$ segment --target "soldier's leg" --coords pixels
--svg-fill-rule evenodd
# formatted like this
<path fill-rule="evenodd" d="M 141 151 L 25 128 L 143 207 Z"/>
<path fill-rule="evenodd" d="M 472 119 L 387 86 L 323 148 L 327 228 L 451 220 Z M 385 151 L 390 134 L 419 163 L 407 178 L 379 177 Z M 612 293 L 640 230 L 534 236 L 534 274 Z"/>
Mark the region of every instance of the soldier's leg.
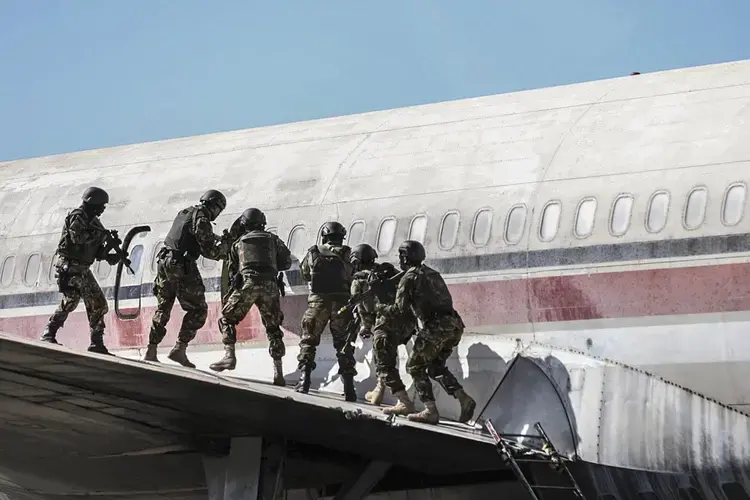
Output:
<path fill-rule="evenodd" d="M 51 343 L 59 344 L 56 339 L 56 333 L 64 324 L 70 313 L 74 311 L 80 302 L 82 295 L 80 285 L 81 279 L 69 274 L 62 274 L 58 271 L 57 279 L 58 281 L 58 287 L 63 296 L 59 305 L 55 311 L 50 317 L 47 325 L 40 340 Z"/>
<path fill-rule="evenodd" d="M 82 296 L 87 313 L 90 330 L 90 345 L 87 351 L 105 354 L 110 354 L 103 341 L 103 337 L 105 328 L 104 318 L 108 311 L 108 304 L 106 299 L 91 270 L 87 270 L 82 276 Z"/>
<path fill-rule="evenodd" d="M 244 288 L 239 290 L 233 290 L 226 299 L 222 311 L 222 316 L 218 321 L 219 329 L 221 333 L 225 352 L 223 359 L 210 365 L 210 369 L 221 372 L 226 369 L 233 370 L 236 366 L 236 362 L 235 347 L 237 339 L 236 334 L 236 326 L 247 314 L 251 308 L 256 295 L 251 288 Z"/>
<path fill-rule="evenodd" d="M 307 309 L 303 315 L 301 327 L 302 331 L 301 337 L 299 345 L 300 351 L 297 358 L 298 362 L 298 368 L 301 372 L 301 377 L 295 389 L 297 392 L 308 393 L 310 384 L 310 374 L 316 367 L 315 359 L 317 346 L 319 346 L 321 335 L 330 317 L 330 309 L 324 300 L 309 300 Z"/>
<path fill-rule="evenodd" d="M 207 303 L 205 297 L 205 287 L 200 274 L 195 263 L 191 263 L 187 269 L 187 271 L 178 284 L 177 291 L 177 299 L 185 313 L 178 336 L 178 340 L 168 356 L 172 360 L 186 367 L 194 368 L 196 366 L 186 357 L 186 350 L 188 343 L 194 339 L 198 330 L 205 325 L 207 317 Z"/>
<path fill-rule="evenodd" d="M 354 377 L 357 373 L 353 349 L 345 348 L 349 331 L 353 317 L 348 308 L 344 313 L 339 314 L 338 311 L 343 307 L 347 305 L 347 301 L 334 301 L 331 305 L 330 309 L 331 313 L 329 326 L 332 336 L 333 342 L 333 346 L 336 352 L 339 369 L 338 373 L 341 375 L 344 387 L 345 400 L 352 402 L 356 401 L 357 397 L 354 385 Z"/>
<path fill-rule="evenodd" d="M 176 297 L 178 284 L 177 279 L 169 274 L 167 269 L 163 262 L 159 262 L 158 267 L 157 276 L 154 283 L 153 292 L 157 302 L 156 309 L 152 319 L 152 325 L 150 330 L 147 351 L 143 360 L 158 362 L 157 351 L 158 344 L 162 341 L 166 334 L 166 326 L 169 321 Z"/>
<path fill-rule="evenodd" d="M 476 406 L 476 402 L 465 391 L 455 376 L 450 371 L 446 365 L 447 360 L 459 344 L 462 337 L 463 329 L 454 324 L 448 324 L 445 329 L 441 332 L 442 338 L 440 349 L 428 368 L 428 375 L 437 381 L 446 392 L 458 400 L 461 408 L 461 412 L 459 418 L 460 422 L 465 423 L 469 421 L 473 416 Z"/>
<path fill-rule="evenodd" d="M 397 362 L 398 358 L 398 345 L 392 334 L 381 328 L 376 328 L 373 334 L 373 348 L 376 371 L 378 382 L 374 391 L 366 394 L 365 399 L 374 404 L 379 405 L 382 400 L 385 387 L 388 387 L 394 395 L 406 389 L 402 381 L 398 372 Z"/>
<path fill-rule="evenodd" d="M 255 302 L 258 308 L 262 322 L 266 331 L 269 344 L 269 353 L 273 361 L 274 368 L 273 379 L 274 385 L 285 386 L 286 384 L 283 374 L 282 358 L 286 353 L 285 345 L 283 339 L 283 332 L 281 328 L 284 318 L 280 303 L 280 294 L 278 286 L 275 281 L 265 281 L 262 286 Z"/>
<path fill-rule="evenodd" d="M 439 415 L 436 406 L 432 386 L 428 373 L 428 368 L 436 357 L 440 350 L 440 346 L 432 332 L 426 331 L 421 331 L 417 337 L 414 343 L 413 351 L 406 364 L 406 370 L 413 379 L 418 396 L 426 408 L 420 413 L 412 413 L 408 415 L 409 420 L 417 421 L 428 423 L 437 424 L 439 420 Z"/>

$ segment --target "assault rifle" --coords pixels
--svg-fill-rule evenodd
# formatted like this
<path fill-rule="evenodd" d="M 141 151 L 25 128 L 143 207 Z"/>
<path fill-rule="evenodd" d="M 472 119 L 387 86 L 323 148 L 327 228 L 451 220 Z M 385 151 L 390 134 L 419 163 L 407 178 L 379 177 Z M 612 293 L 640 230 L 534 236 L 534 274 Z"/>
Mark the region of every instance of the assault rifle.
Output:
<path fill-rule="evenodd" d="M 337 314 L 343 314 L 349 311 L 352 317 L 346 328 L 347 332 L 347 338 L 341 350 L 341 354 L 348 354 L 348 351 L 353 350 L 360 327 L 361 323 L 361 319 L 356 312 L 356 306 L 360 304 L 372 296 L 377 294 L 386 283 L 399 281 L 406 271 L 402 271 L 389 278 L 385 279 L 378 277 L 368 281 L 369 287 L 366 291 L 351 298 L 346 305 L 337 311 Z M 370 276 L 376 276 L 374 273 Z"/>
<path fill-rule="evenodd" d="M 129 270 L 132 275 L 135 275 L 135 271 L 131 268 L 132 262 L 129 260 L 127 252 L 122 249 L 122 240 L 119 238 L 117 230 L 105 230 L 105 234 L 104 255 L 109 254 L 113 249 L 120 262 Z"/>

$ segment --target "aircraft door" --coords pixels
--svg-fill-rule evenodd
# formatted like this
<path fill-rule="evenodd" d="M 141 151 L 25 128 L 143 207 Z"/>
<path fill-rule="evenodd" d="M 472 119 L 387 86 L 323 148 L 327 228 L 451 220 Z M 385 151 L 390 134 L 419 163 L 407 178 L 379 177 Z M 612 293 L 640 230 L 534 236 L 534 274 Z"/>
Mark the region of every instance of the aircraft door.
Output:
<path fill-rule="evenodd" d="M 137 241 L 131 246 L 132 239 L 139 235 L 143 236 L 152 229 L 148 226 L 136 226 L 129 231 L 122 242 L 121 249 L 130 261 L 129 265 L 121 261 L 117 266 L 114 295 L 114 303 L 116 316 L 121 320 L 132 320 L 138 318 L 141 308 L 142 285 L 143 269 L 148 263 L 144 255 L 145 248 L 143 243 Z M 126 300 L 137 300 L 137 304 L 128 312 L 122 311 L 120 302 Z M 123 270 L 128 271 L 123 274 Z"/>

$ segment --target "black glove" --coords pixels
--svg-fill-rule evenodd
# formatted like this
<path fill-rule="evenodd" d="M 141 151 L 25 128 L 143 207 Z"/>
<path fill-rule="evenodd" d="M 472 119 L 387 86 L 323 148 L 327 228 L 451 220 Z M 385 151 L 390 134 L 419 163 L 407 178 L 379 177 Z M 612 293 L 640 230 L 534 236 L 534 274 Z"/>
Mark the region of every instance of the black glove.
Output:
<path fill-rule="evenodd" d="M 372 333 L 370 329 L 366 328 L 362 328 L 359 333 L 360 337 L 363 339 L 368 339 L 372 337 Z"/>
<path fill-rule="evenodd" d="M 113 266 L 120 262 L 120 257 L 116 254 L 108 254 L 105 256 L 105 260 L 109 265 Z"/>

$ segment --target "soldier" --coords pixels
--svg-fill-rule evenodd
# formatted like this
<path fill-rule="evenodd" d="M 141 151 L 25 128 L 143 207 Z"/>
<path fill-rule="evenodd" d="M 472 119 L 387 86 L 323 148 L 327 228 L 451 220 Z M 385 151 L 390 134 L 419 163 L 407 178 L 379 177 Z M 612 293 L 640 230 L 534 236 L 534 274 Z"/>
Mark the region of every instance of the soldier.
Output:
<path fill-rule="evenodd" d="M 357 271 L 353 276 L 351 294 L 354 299 L 367 291 L 373 286 L 377 286 L 372 296 L 366 298 L 356 306 L 362 323 L 360 335 L 364 338 L 373 335 L 373 355 L 377 378 L 376 387 L 365 395 L 365 400 L 376 406 L 381 405 L 386 385 L 394 395 L 406 390 L 397 368 L 398 352 L 398 345 L 407 343 L 416 328 L 416 319 L 410 310 L 399 317 L 395 314 L 388 316 L 376 313 L 376 305 L 381 304 L 393 304 L 396 296 L 396 283 L 390 280 L 399 273 L 391 263 L 375 263 L 378 256 L 374 248 L 367 244 L 361 244 L 353 249 L 351 255 L 352 262 Z M 392 409 L 387 407 L 383 413 L 390 414 Z M 413 404 L 410 400 L 409 410 L 414 410 Z"/>
<path fill-rule="evenodd" d="M 76 309 L 81 299 L 83 299 L 90 327 L 90 345 L 87 351 L 110 355 L 102 340 L 105 328 L 104 317 L 108 311 L 108 303 L 90 268 L 95 260 L 104 260 L 112 266 L 120 261 L 117 255 L 108 253 L 110 248 L 107 244 L 108 234 L 99 219 L 109 201 L 108 193 L 99 187 L 90 187 L 83 193 L 81 206 L 71 211 L 66 217 L 56 253 L 59 259 L 56 265 L 56 275 L 58 288 L 63 297 L 59 306 L 50 318 L 41 338 L 42 341 L 57 344 L 56 333 L 64 324 L 69 314 Z"/>
<path fill-rule="evenodd" d="M 423 326 L 414 343 L 413 351 L 406 364 L 407 373 L 413 378 L 417 393 L 426 408 L 420 413 L 411 413 L 410 402 L 404 390 L 396 394 L 399 401 L 390 412 L 399 415 L 407 415 L 409 420 L 437 424 L 439 420 L 430 378 L 436 379 L 447 393 L 458 399 L 461 407 L 460 422 L 465 423 L 472 418 L 476 405 L 475 401 L 465 392 L 454 375 L 446 368 L 446 361 L 461 339 L 465 326 L 460 316 L 453 307 L 452 297 L 441 275 L 435 270 L 423 264 L 426 255 L 424 247 L 418 241 L 406 240 L 399 246 L 399 257 L 401 268 L 406 271 L 398 285 L 395 303 L 389 306 L 377 306 L 384 315 L 399 314 L 412 310 Z"/>
<path fill-rule="evenodd" d="M 201 255 L 212 260 L 219 260 L 225 257 L 226 248 L 218 243 L 219 238 L 215 235 L 211 224 L 226 207 L 226 198 L 221 192 L 212 189 L 204 193 L 200 199 L 200 204 L 183 209 L 178 213 L 157 257 L 158 268 L 154 286 L 154 294 L 157 300 L 157 307 L 153 317 L 147 350 L 143 360 L 158 362 L 157 347 L 166 335 L 166 327 L 176 298 L 185 312 L 176 344 L 168 355 L 169 359 L 187 367 L 195 368 L 186 355 L 186 349 L 189 342 L 194 339 L 197 331 L 204 325 L 207 318 L 207 305 L 205 297 L 205 288 L 196 261 Z"/>
<path fill-rule="evenodd" d="M 277 281 L 277 272 L 289 269 L 292 263 L 290 250 L 279 237 L 265 230 L 266 218 L 263 212 L 256 208 L 251 208 L 244 211 L 241 218 L 241 226 L 245 232 L 233 245 L 229 254 L 229 271 L 234 287 L 225 302 L 219 324 L 225 351 L 224 359 L 210 365 L 213 371 L 233 370 L 236 365 L 235 349 L 236 339 L 236 325 L 246 316 L 253 304 L 258 307 L 269 342 L 269 352 L 274 362 L 274 385 L 282 386 L 286 385 L 283 375 L 282 358 L 286 353 L 281 327 L 284 317 L 280 304 L 280 290 Z"/>
<path fill-rule="evenodd" d="M 347 328 L 352 319 L 351 313 L 337 314 L 338 310 L 347 305 L 350 294 L 352 267 L 350 260 L 351 249 L 342 243 L 347 232 L 339 222 L 327 222 L 321 230 L 323 244 L 311 246 L 300 265 L 301 274 L 304 280 L 310 283 L 310 293 L 308 297 L 308 307 L 303 316 L 302 323 L 302 333 L 298 358 L 298 368 L 301 372 L 301 377 L 295 389 L 298 392 L 305 393 L 309 391 L 311 371 L 316 367 L 315 359 L 316 349 L 320 342 L 320 336 L 328 323 L 336 350 L 340 374 L 343 380 L 346 401 L 357 401 L 353 378 L 356 374 L 355 361 L 352 352 L 343 349 L 347 338 Z"/>

